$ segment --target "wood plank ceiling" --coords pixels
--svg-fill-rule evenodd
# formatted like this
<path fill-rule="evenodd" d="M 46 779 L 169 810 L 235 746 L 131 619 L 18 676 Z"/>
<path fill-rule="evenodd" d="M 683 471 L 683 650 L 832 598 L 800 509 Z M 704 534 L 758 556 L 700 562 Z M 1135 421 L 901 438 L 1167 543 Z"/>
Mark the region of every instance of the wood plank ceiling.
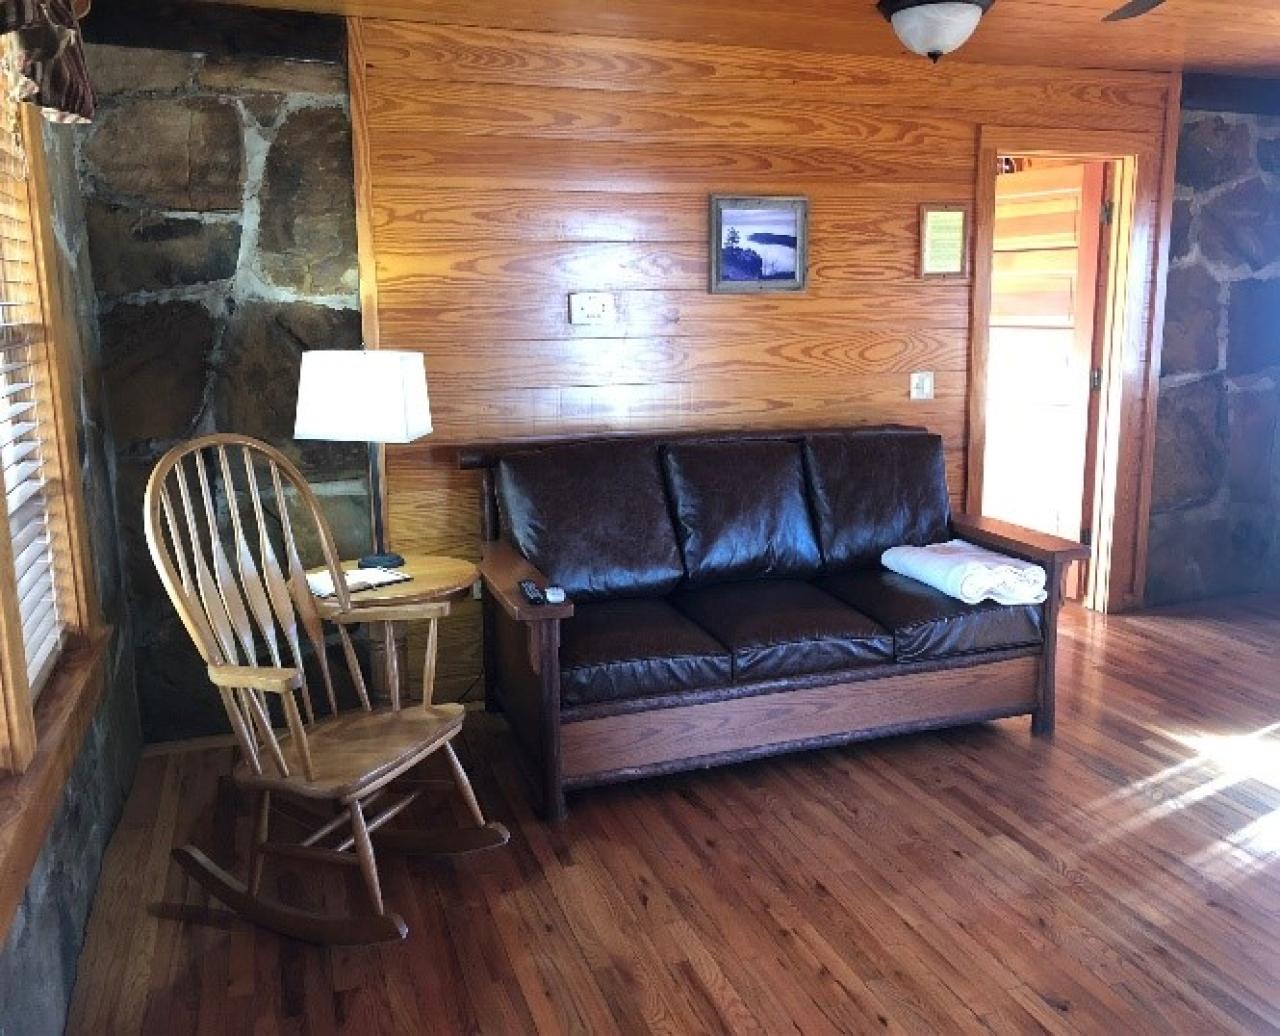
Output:
<path fill-rule="evenodd" d="M 692 42 L 761 46 L 763 40 L 773 48 L 897 57 L 904 52 L 870 0 L 789 0 L 782 18 L 776 0 L 600 0 L 540 0 L 536 3 L 514 3 L 509 0 L 230 0 L 249 6 L 301 9 L 378 18 L 620 37 L 679 39 Z M 1208 71 L 1280 76 L 1280 3 L 1275 0 L 1169 0 L 1155 12 L 1128 22 L 1104 24 L 1101 20 L 1121 0 L 997 0 L 973 39 L 950 59 L 978 63 L 1131 69 Z"/>

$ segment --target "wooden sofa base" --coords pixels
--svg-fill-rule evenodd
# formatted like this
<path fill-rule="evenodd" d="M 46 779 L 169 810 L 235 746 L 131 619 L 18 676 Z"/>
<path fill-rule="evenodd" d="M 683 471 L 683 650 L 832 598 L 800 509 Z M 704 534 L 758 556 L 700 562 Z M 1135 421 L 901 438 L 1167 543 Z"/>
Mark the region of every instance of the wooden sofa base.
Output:
<path fill-rule="evenodd" d="M 1038 707 L 1043 658 L 1036 654 L 967 666 L 752 696 L 562 722 L 560 729 L 561 783 L 567 789 L 836 744 L 890 734 L 976 722 L 1034 712 Z"/>

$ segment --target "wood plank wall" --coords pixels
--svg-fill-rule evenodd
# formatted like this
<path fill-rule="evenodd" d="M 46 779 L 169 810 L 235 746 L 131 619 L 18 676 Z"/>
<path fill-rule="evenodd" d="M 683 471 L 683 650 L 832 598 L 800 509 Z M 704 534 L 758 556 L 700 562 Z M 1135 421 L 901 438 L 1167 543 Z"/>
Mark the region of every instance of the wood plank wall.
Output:
<path fill-rule="evenodd" d="M 376 330 L 381 346 L 425 351 L 436 431 L 424 444 L 388 451 L 389 532 L 397 548 L 477 555 L 477 481 L 454 470 L 451 447 L 468 442 L 621 430 L 795 427 L 892 421 L 925 424 L 945 436 L 953 496 L 963 498 L 971 286 L 968 281 L 921 281 L 915 276 L 920 202 L 973 202 L 980 125 L 1125 129 L 1147 135 L 1160 154 L 1170 80 L 1158 74 L 978 66 L 650 39 L 561 34 L 509 28 L 503 3 L 475 4 L 473 26 L 353 20 L 353 87 L 371 229 L 366 267 L 376 270 Z M 800 295 L 716 296 L 707 293 L 707 197 L 712 193 L 804 194 L 810 201 L 809 289 Z M 442 631 L 441 688 L 447 694 L 462 691 L 480 670 L 477 609 L 469 606 Z M 569 325 L 566 294 L 575 291 L 615 292 L 619 321 L 608 328 Z M 908 371 L 936 371 L 936 400 L 909 402 Z"/>

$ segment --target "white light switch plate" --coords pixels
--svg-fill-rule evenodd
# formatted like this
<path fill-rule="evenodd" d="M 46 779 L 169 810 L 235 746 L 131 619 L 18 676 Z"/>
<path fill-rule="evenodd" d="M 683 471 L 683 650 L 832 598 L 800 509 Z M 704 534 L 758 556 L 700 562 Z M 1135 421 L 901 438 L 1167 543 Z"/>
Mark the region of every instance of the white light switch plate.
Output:
<path fill-rule="evenodd" d="M 909 394 L 911 400 L 934 400 L 934 372 L 928 371 L 926 372 L 913 372 L 910 377 L 910 390 Z"/>
<path fill-rule="evenodd" d="M 576 325 L 599 325 L 616 323 L 616 308 L 614 296 L 610 293 L 596 292 L 592 293 L 570 293 L 569 298 L 570 323 Z"/>

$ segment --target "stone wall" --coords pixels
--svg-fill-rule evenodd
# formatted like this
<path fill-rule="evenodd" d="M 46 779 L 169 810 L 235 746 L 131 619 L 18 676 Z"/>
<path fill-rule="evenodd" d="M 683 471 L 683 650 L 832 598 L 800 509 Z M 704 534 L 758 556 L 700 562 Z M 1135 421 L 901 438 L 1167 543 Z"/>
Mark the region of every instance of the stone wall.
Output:
<path fill-rule="evenodd" d="M 153 742 L 226 730 L 220 703 L 208 690 L 200 662 L 157 580 L 142 537 L 141 511 L 144 482 L 158 457 L 173 444 L 215 430 L 242 432 L 274 443 L 299 462 L 322 497 L 344 554 L 367 550 L 370 526 L 363 446 L 292 441 L 299 359 L 306 349 L 361 348 L 350 129 L 345 71 L 340 63 L 251 56 L 251 41 L 242 37 L 240 52 L 171 49 L 95 44 L 88 46 L 89 67 L 99 94 L 99 117 L 82 142 L 80 161 L 105 360 L 105 381 L 119 468 L 121 529 L 134 618 L 144 733 Z"/>
<path fill-rule="evenodd" d="M 131 784 L 141 742 L 134 669 L 131 617 L 117 545 L 113 455 L 103 409 L 100 344 L 85 218 L 76 169 L 75 143 L 80 131 L 69 126 L 45 126 L 45 143 L 54 203 L 53 214 L 63 297 L 76 301 L 80 345 L 77 401 L 82 478 L 97 586 L 105 618 L 115 629 L 106 664 L 107 681 L 104 695 L 68 781 L 61 804 L 0 953 L 0 1036 L 38 1036 L 62 1032 L 76 972 L 76 966 L 105 848 L 116 823 Z"/>
<path fill-rule="evenodd" d="M 1280 451 L 1276 446 L 1280 375 L 1280 117 L 1184 111 L 1179 149 L 1158 416 L 1148 563 L 1147 603 L 1156 604 L 1257 590 L 1280 585 Z"/>

